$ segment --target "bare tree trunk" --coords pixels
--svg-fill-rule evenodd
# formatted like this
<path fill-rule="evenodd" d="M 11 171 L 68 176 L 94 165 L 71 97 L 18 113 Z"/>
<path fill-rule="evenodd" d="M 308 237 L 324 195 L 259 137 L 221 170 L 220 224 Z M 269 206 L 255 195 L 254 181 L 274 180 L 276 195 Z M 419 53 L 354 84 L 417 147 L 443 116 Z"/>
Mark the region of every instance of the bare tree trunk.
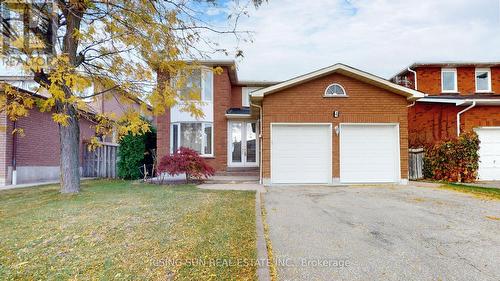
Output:
<path fill-rule="evenodd" d="M 72 106 L 67 104 L 62 111 L 69 116 L 67 126 L 59 125 L 60 147 L 60 170 L 61 186 L 60 193 L 78 193 L 80 189 L 80 131 L 78 118 L 76 109 Z"/>
<path fill-rule="evenodd" d="M 68 103 L 56 106 L 59 113 L 63 113 L 69 117 L 67 126 L 59 125 L 60 143 L 60 149 L 61 193 L 76 193 L 80 191 L 80 132 L 77 108 Z M 86 7 L 82 5 L 84 1 L 70 1 L 66 3 L 66 1 L 59 1 L 58 3 L 66 19 L 66 30 L 63 41 L 63 53 L 67 55 L 69 59 L 69 63 L 76 68 L 79 64 L 77 55 L 78 43 L 78 38 L 74 36 L 74 31 L 79 30 L 82 17 Z M 63 90 L 67 99 L 73 96 L 72 90 L 63 85 Z"/>

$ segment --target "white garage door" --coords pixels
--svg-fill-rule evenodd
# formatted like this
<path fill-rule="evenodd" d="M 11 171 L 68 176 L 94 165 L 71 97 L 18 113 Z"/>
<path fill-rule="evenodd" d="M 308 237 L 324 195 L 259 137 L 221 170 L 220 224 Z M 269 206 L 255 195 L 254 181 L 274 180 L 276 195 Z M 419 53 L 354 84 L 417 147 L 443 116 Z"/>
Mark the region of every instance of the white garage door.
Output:
<path fill-rule="evenodd" d="M 273 124 L 271 134 L 272 141 L 271 146 L 271 179 L 273 183 L 330 183 L 332 178 L 331 175 L 331 163 L 332 159 L 331 144 L 331 139 L 332 135 L 330 125 L 316 124 L 312 125 L 298 124 L 289 125 L 281 124 Z"/>
<path fill-rule="evenodd" d="M 478 174 L 479 180 L 500 180 L 500 128 L 477 128 L 476 131 L 479 137 L 480 142 L 480 146 L 479 153 L 480 158 Z"/>
<path fill-rule="evenodd" d="M 342 124 L 340 132 L 340 180 L 344 183 L 373 183 L 398 182 L 400 178 L 399 135 L 399 128 L 395 125 L 364 125 Z"/>

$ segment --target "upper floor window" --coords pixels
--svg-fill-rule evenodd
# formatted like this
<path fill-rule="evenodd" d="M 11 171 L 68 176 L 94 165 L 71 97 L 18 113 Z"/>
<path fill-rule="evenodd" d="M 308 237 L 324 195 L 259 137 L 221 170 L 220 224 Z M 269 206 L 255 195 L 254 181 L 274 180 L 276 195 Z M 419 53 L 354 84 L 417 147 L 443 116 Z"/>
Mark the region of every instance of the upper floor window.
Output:
<path fill-rule="evenodd" d="M 476 92 L 491 92 L 491 71 L 489 68 L 485 69 L 477 68 L 475 71 L 475 78 Z"/>
<path fill-rule="evenodd" d="M 242 87 L 242 106 L 245 107 L 249 107 L 250 105 L 250 93 L 257 90 L 262 89 L 259 87 Z"/>
<path fill-rule="evenodd" d="M 326 88 L 324 95 L 326 97 L 343 97 L 347 96 L 345 89 L 339 84 L 335 83 Z"/>
<path fill-rule="evenodd" d="M 180 97 L 186 100 L 200 100 L 206 102 L 211 102 L 213 99 L 213 73 L 210 69 L 206 68 L 202 68 L 183 72 L 177 79 L 178 82 L 183 81 L 182 85 L 177 85 L 179 88 L 178 93 Z"/>
<path fill-rule="evenodd" d="M 457 79 L 457 73 L 456 69 L 452 68 L 444 68 L 441 70 L 442 92 L 445 93 L 456 93 L 458 92 Z"/>

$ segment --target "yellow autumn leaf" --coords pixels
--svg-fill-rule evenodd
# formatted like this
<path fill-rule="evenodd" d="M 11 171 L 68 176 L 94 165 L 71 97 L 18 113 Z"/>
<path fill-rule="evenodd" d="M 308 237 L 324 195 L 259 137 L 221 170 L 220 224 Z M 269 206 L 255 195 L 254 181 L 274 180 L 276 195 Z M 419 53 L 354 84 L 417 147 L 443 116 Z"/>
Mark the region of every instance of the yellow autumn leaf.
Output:
<path fill-rule="evenodd" d="M 66 114 L 62 113 L 53 113 L 52 116 L 53 121 L 61 125 L 66 126 L 69 124 L 68 120 L 70 116 Z"/>

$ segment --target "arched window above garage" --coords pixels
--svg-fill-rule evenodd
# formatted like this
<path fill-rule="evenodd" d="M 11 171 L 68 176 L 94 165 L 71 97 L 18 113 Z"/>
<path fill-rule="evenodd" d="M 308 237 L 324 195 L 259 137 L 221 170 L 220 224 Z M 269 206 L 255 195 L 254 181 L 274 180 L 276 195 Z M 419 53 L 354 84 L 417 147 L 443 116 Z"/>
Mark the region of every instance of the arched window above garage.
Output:
<path fill-rule="evenodd" d="M 336 83 L 329 85 L 326 89 L 324 95 L 326 97 L 346 97 L 347 95 L 347 94 L 344 88 L 340 84 Z"/>

